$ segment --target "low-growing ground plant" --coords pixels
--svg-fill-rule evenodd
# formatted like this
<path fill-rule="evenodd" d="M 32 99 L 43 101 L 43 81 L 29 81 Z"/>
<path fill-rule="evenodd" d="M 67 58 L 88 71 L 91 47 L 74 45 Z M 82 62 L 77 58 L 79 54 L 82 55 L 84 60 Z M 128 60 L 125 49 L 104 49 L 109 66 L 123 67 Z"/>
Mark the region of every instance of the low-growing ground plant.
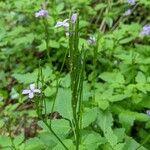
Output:
<path fill-rule="evenodd" d="M 44 0 L 37 1 L 33 0 L 1 0 L 0 3 L 0 74 L 0 150 L 150 150 L 150 144 L 150 65 L 150 0 Z"/>

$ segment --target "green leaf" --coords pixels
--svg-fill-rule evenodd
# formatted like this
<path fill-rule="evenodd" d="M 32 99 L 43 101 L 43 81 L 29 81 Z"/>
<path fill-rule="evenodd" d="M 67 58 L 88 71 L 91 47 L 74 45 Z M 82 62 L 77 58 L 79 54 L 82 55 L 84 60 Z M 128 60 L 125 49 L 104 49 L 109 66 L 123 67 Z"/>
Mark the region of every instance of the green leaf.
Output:
<path fill-rule="evenodd" d="M 126 128 L 127 131 L 132 127 L 134 122 L 135 118 L 134 116 L 130 116 L 129 114 L 124 112 L 125 113 L 120 113 L 119 116 L 119 121 L 122 125 L 125 129 Z"/>
<path fill-rule="evenodd" d="M 1 147 L 5 147 L 10 146 L 10 148 L 12 144 L 11 139 L 11 138 L 6 136 L 0 135 L 0 145 Z"/>
<path fill-rule="evenodd" d="M 100 136 L 100 134 L 96 133 L 92 132 L 94 133 L 91 133 L 87 135 L 84 137 L 82 138 L 84 139 L 83 144 L 84 145 L 86 150 L 93 150 L 97 149 L 99 145 L 103 144 L 107 141 L 105 139 Z"/>
<path fill-rule="evenodd" d="M 125 137 L 125 128 L 117 128 L 113 130 L 115 135 L 117 136 L 118 140 L 118 142 L 123 142 L 123 141 Z"/>
<path fill-rule="evenodd" d="M 135 79 L 137 83 L 146 83 L 146 79 L 145 75 L 141 72 L 138 72 L 138 73 Z"/>
<path fill-rule="evenodd" d="M 109 98 L 109 101 L 112 102 L 121 101 L 129 97 L 131 95 L 120 94 L 116 94 L 118 95 L 114 95 Z"/>
<path fill-rule="evenodd" d="M 58 90 L 58 94 L 57 94 L 55 106 L 54 110 L 59 112 L 63 117 L 67 118 L 72 119 L 72 113 L 71 98 L 71 91 L 70 89 L 60 88 Z"/>
<path fill-rule="evenodd" d="M 54 40 L 49 40 L 49 46 L 52 48 L 56 48 L 57 50 L 60 46 L 59 42 L 58 42 Z"/>
<path fill-rule="evenodd" d="M 83 112 L 82 120 L 82 124 L 83 128 L 87 127 L 88 126 L 96 120 L 98 111 L 97 108 L 94 108 L 90 109 L 85 110 L 84 114 Z"/>
<path fill-rule="evenodd" d="M 110 83 L 122 83 L 123 84 L 125 82 L 124 77 L 120 72 L 117 73 L 105 72 L 103 73 L 99 76 L 102 80 L 103 80 Z"/>
<path fill-rule="evenodd" d="M 69 150 L 75 150 L 75 145 L 74 145 L 72 140 L 68 139 L 64 140 L 63 139 L 63 143 L 67 146 Z M 58 143 L 53 149 L 54 150 L 67 150 L 61 145 L 63 144 Z"/>
<path fill-rule="evenodd" d="M 99 100 L 98 103 L 99 108 L 103 110 L 106 110 L 109 106 L 109 102 L 106 100 Z"/>
<path fill-rule="evenodd" d="M 119 41 L 120 44 L 125 44 L 130 42 L 135 39 L 133 38 L 135 37 L 127 37 L 129 38 L 125 38 Z"/>
<path fill-rule="evenodd" d="M 104 134 L 104 135 L 111 146 L 112 147 L 114 148 L 117 143 L 117 137 L 113 132 L 113 130 L 109 127 L 108 127 Z"/>
<path fill-rule="evenodd" d="M 94 9 L 97 11 L 102 9 L 106 7 L 107 5 L 104 3 L 99 3 L 101 4 L 97 4 Z"/>
<path fill-rule="evenodd" d="M 126 137 L 125 142 L 126 140 L 126 143 L 123 149 L 124 150 L 135 150 L 139 147 L 139 143 L 138 143 L 131 137 Z M 140 149 L 137 150 L 149 150 L 147 149 L 142 146 Z"/>
<path fill-rule="evenodd" d="M 99 111 L 98 114 L 97 123 L 98 125 L 104 133 L 106 132 L 108 128 L 111 128 L 113 124 L 113 120 L 112 115 L 111 113 L 107 111 L 105 112 Z"/>
<path fill-rule="evenodd" d="M 62 136 L 63 135 L 68 135 L 68 134 L 70 130 L 70 125 L 68 121 L 67 120 L 59 119 L 61 120 L 57 119 L 59 120 L 53 120 L 52 123 L 52 127 L 55 132 L 56 133 Z"/>
<path fill-rule="evenodd" d="M 120 143 L 116 145 L 115 144 L 114 150 L 123 150 L 123 149 L 125 145 L 125 143 Z"/>
<path fill-rule="evenodd" d="M 17 136 L 16 136 L 14 140 L 13 141 L 16 147 L 20 145 L 24 140 L 24 136 L 25 135 L 21 134 Z"/>
<path fill-rule="evenodd" d="M 48 86 L 44 91 L 44 95 L 47 97 L 49 97 L 55 94 L 56 92 L 56 88 L 52 87 L 50 87 Z"/>
<path fill-rule="evenodd" d="M 44 150 L 46 148 L 42 141 L 38 138 L 34 137 L 36 138 L 32 138 L 26 141 L 26 145 L 25 150 L 35 150 L 33 149 L 40 150 Z"/>

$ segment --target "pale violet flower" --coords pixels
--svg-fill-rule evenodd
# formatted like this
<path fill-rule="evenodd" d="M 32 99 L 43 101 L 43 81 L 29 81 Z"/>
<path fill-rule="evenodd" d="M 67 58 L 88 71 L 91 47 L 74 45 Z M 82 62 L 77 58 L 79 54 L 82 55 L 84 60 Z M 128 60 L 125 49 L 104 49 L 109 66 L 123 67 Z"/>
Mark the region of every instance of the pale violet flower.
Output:
<path fill-rule="evenodd" d="M 69 26 L 68 20 L 70 19 L 65 19 L 65 20 L 61 22 L 62 21 L 58 21 L 56 25 L 55 26 L 56 28 L 61 27 L 68 28 Z"/>
<path fill-rule="evenodd" d="M 77 19 L 78 15 L 79 14 L 76 13 L 72 14 L 71 19 L 72 23 L 75 24 Z"/>
<path fill-rule="evenodd" d="M 129 5 L 135 5 L 135 0 L 129 0 L 127 1 Z"/>
<path fill-rule="evenodd" d="M 23 94 L 28 95 L 28 96 L 31 100 L 33 98 L 35 93 L 41 93 L 41 90 L 40 89 L 36 89 L 35 84 L 30 84 L 30 88 L 28 89 L 23 90 L 22 93 Z"/>
<path fill-rule="evenodd" d="M 38 17 L 36 18 L 41 17 L 47 17 L 48 15 L 48 11 L 44 9 L 43 9 L 39 10 L 39 11 L 35 13 L 35 17 Z"/>
<path fill-rule="evenodd" d="M 143 28 L 143 29 L 140 33 L 141 36 L 146 36 L 150 35 L 150 25 L 145 25 Z"/>
<path fill-rule="evenodd" d="M 148 110 L 146 111 L 147 115 L 149 115 L 150 117 L 150 110 Z"/>
<path fill-rule="evenodd" d="M 96 42 L 96 38 L 94 36 L 90 36 L 88 40 L 89 45 L 94 45 Z"/>
<path fill-rule="evenodd" d="M 125 12 L 123 15 L 123 16 L 127 16 L 131 15 L 132 11 L 133 10 L 129 9 L 126 11 Z"/>

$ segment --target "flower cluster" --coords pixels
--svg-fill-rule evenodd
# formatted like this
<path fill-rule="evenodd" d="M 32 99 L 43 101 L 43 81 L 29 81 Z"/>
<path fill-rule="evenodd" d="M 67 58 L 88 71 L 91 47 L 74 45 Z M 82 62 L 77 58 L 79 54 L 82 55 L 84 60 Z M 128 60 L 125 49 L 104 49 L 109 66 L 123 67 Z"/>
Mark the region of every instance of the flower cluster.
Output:
<path fill-rule="evenodd" d="M 33 98 L 35 93 L 41 93 L 41 90 L 40 89 L 36 89 L 35 86 L 35 84 L 30 84 L 30 88 L 28 89 L 23 90 L 22 94 L 28 95 L 28 96 L 31 100 Z"/>
<path fill-rule="evenodd" d="M 63 27 L 65 28 L 66 32 L 66 36 L 69 36 L 70 35 L 68 31 L 69 29 L 69 22 L 68 24 L 69 19 L 65 19 L 64 21 L 58 21 L 55 26 L 56 28 Z M 78 16 L 77 17 L 77 13 L 76 13 L 72 15 L 71 18 L 72 23 L 75 24 Z"/>
<path fill-rule="evenodd" d="M 47 17 L 48 15 L 48 11 L 44 9 L 43 9 L 39 10 L 39 11 L 35 13 L 35 17 L 38 17 L 36 18 L 41 17 Z"/>
<path fill-rule="evenodd" d="M 66 19 L 63 21 L 58 21 L 55 26 L 56 28 L 61 27 L 68 28 L 69 26 L 68 20 L 70 19 Z"/>
<path fill-rule="evenodd" d="M 145 25 L 143 28 L 143 29 L 140 34 L 142 36 L 146 36 L 150 35 L 150 25 Z"/>
<path fill-rule="evenodd" d="M 127 1 L 129 5 L 135 5 L 136 1 L 135 3 L 135 0 L 129 0 Z"/>
<path fill-rule="evenodd" d="M 58 27 L 62 27 L 69 28 L 69 22 L 68 24 L 69 19 L 65 19 L 64 21 L 58 21 L 55 26 L 57 28 Z M 72 23 L 75 24 L 77 19 L 77 14 L 76 13 L 72 15 L 71 18 Z"/>
<path fill-rule="evenodd" d="M 96 42 L 96 38 L 94 36 L 90 36 L 88 40 L 89 45 L 94 45 Z"/>

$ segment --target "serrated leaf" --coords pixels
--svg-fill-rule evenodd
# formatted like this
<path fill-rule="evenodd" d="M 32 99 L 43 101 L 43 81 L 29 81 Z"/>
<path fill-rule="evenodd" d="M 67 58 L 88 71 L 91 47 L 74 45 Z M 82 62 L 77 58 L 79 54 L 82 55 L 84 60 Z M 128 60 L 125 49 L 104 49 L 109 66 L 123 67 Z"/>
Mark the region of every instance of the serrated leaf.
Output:
<path fill-rule="evenodd" d="M 146 83 L 146 79 L 145 75 L 141 72 L 138 72 L 138 73 L 135 79 L 137 83 Z"/>
<path fill-rule="evenodd" d="M 117 143 L 117 136 L 114 134 L 112 129 L 111 128 L 107 128 L 106 133 L 105 131 L 104 135 L 111 146 L 112 147 L 114 148 Z"/>
<path fill-rule="evenodd" d="M 94 133 L 89 134 L 82 138 L 84 139 L 83 144 L 84 146 L 85 144 L 85 149 L 88 150 L 94 149 L 93 150 L 98 148 L 98 146 L 105 143 L 107 141 L 105 139 L 100 136 L 100 134 L 96 133 L 92 132 Z"/>
<path fill-rule="evenodd" d="M 60 88 L 58 90 L 57 98 L 56 96 L 55 109 L 54 107 L 55 111 L 58 111 L 62 116 L 67 118 L 71 120 L 72 120 L 72 113 L 71 98 L 71 91 L 70 89 Z"/>
<path fill-rule="evenodd" d="M 103 80 L 110 83 L 124 83 L 125 82 L 124 77 L 120 72 L 117 73 L 105 72 L 103 73 L 99 76 L 102 80 Z"/>
<path fill-rule="evenodd" d="M 98 125 L 104 133 L 105 133 L 108 128 L 112 127 L 113 123 L 113 121 L 112 114 L 109 112 L 108 111 L 106 112 L 99 111 L 98 114 L 97 123 Z"/>
<path fill-rule="evenodd" d="M 97 108 L 92 108 L 94 109 L 88 109 L 83 113 L 82 120 L 82 124 L 83 128 L 87 127 L 88 126 L 93 122 L 96 120 L 98 112 Z"/>

